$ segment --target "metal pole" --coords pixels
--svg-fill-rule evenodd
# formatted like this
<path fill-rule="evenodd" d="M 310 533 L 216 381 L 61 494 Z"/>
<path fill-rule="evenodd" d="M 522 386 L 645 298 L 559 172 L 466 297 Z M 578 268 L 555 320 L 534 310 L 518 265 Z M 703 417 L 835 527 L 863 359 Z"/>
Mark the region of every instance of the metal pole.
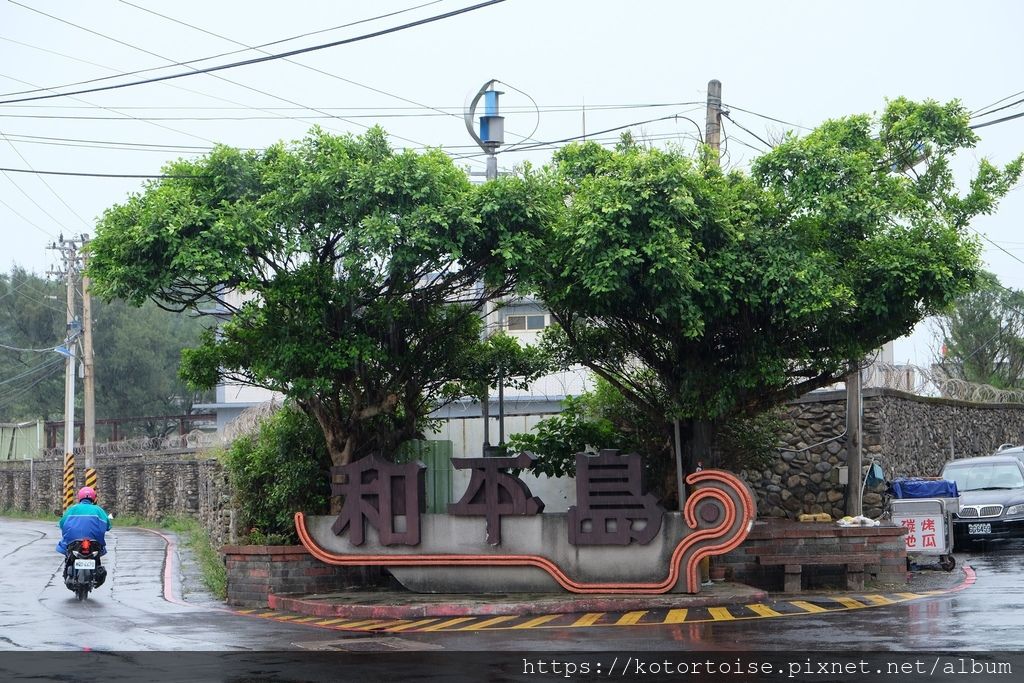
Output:
<path fill-rule="evenodd" d="M 676 479 L 678 495 L 678 504 L 680 512 L 684 510 L 686 495 L 684 485 L 680 422 L 677 417 L 674 421 L 675 449 L 676 473 Z"/>
<path fill-rule="evenodd" d="M 861 423 L 862 407 L 861 369 L 859 363 L 855 363 L 855 367 L 847 377 L 847 427 L 848 431 L 847 452 L 848 480 L 847 487 L 847 514 L 853 516 L 859 516 L 863 514 L 861 490 L 858 484 L 861 480 L 862 458 L 862 427 Z"/>
<path fill-rule="evenodd" d="M 501 447 L 505 445 L 504 405 L 504 388 L 503 384 L 504 374 L 504 369 L 500 368 L 498 376 L 498 416 L 499 442 L 498 446 Z"/>
<path fill-rule="evenodd" d="M 465 111 L 465 121 L 468 133 L 487 154 L 486 165 L 486 181 L 496 180 L 498 175 L 496 151 L 504 143 L 504 119 L 499 114 L 499 97 L 502 93 L 494 88 L 497 82 L 494 78 L 482 86 Z M 483 421 L 483 449 L 485 456 L 490 449 L 489 430 L 490 413 L 489 408 L 489 381 L 485 383 L 482 397 L 481 414 Z M 484 330 L 484 339 L 489 338 L 490 320 L 493 311 L 489 299 L 483 306 Z M 484 99 L 485 111 L 480 120 L 480 135 L 474 128 L 474 119 L 477 104 Z M 503 441 L 503 389 L 499 385 L 499 438 Z"/>

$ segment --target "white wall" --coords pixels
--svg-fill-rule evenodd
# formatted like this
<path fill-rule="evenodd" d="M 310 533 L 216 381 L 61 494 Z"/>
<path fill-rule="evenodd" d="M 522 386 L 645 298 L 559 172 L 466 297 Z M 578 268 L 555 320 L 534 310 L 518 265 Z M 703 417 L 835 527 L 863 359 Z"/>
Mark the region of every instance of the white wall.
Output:
<path fill-rule="evenodd" d="M 450 419 L 443 423 L 439 433 L 428 434 L 426 438 L 453 441 L 453 458 L 471 458 L 482 457 L 483 431 L 483 420 L 479 418 Z M 574 478 L 551 478 L 543 475 L 537 476 L 524 471 L 520 476 L 534 495 L 539 497 L 545 504 L 545 512 L 564 512 L 576 502 Z M 529 432 L 542 419 L 551 415 L 505 416 L 505 431 L 506 437 L 511 434 Z M 453 470 L 452 495 L 460 498 L 469 484 L 470 470 Z M 495 446 L 498 442 L 498 430 L 497 419 L 490 419 L 490 443 Z"/>

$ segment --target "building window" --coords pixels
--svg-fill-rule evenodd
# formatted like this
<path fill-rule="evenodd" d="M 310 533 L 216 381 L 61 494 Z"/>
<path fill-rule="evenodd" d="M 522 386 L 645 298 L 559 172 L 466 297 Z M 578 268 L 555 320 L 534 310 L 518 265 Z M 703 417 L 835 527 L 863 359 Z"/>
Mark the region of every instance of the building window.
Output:
<path fill-rule="evenodd" d="M 543 314 L 533 314 L 529 315 L 511 315 L 506 318 L 507 329 L 510 331 L 516 331 L 539 330 L 545 328 L 547 315 Z"/>

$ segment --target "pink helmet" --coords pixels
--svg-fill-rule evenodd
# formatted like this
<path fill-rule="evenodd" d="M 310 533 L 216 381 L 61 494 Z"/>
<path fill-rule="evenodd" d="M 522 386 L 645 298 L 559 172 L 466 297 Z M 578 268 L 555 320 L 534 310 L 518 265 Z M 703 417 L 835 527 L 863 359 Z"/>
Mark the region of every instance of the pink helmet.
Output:
<path fill-rule="evenodd" d="M 80 502 L 87 498 L 95 502 L 97 495 L 95 490 L 91 487 L 85 486 L 78 491 L 77 496 L 77 500 Z"/>

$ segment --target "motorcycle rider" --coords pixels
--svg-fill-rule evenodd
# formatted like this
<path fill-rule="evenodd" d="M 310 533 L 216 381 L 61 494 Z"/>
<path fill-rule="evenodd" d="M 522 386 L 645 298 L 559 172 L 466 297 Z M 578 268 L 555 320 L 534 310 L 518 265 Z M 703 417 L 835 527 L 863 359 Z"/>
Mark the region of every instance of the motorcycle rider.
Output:
<path fill-rule="evenodd" d="M 106 554 L 105 539 L 105 532 L 111 529 L 111 520 L 105 510 L 96 503 L 97 493 L 92 487 L 86 486 L 78 490 L 77 497 L 78 503 L 70 507 L 65 511 L 58 524 L 62 531 L 62 538 L 56 547 L 56 551 L 67 556 L 67 547 L 70 542 L 87 538 L 100 544 L 100 556 Z M 98 588 L 104 583 L 107 573 L 98 560 L 95 572 L 95 584 Z M 64 577 L 67 582 L 71 560 L 69 556 L 64 569 Z"/>

